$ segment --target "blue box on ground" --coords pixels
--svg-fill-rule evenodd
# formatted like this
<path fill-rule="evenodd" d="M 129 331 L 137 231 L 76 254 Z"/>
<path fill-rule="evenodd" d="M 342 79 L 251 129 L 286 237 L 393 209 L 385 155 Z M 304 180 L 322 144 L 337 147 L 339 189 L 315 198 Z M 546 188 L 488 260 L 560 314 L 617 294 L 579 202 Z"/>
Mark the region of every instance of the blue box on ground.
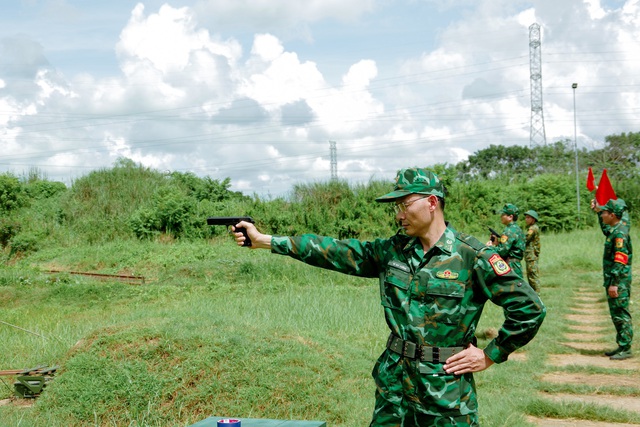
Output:
<path fill-rule="evenodd" d="M 326 427 L 326 423 L 319 421 L 307 421 L 285 420 L 257 419 L 247 418 L 213 416 L 191 425 L 190 427 L 217 427 L 217 421 L 227 418 L 233 418 L 241 421 L 241 427 Z"/>

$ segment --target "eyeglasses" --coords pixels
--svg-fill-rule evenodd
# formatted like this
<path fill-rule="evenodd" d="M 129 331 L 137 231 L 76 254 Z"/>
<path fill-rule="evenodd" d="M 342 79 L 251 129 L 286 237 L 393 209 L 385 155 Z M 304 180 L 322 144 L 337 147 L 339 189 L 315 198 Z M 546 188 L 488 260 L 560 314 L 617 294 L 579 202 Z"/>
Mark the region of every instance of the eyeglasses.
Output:
<path fill-rule="evenodd" d="M 401 202 L 397 203 L 393 206 L 394 208 L 394 212 L 397 214 L 401 212 L 406 212 L 407 208 L 412 204 L 418 201 L 430 197 L 428 196 L 424 196 L 405 202 Z"/>

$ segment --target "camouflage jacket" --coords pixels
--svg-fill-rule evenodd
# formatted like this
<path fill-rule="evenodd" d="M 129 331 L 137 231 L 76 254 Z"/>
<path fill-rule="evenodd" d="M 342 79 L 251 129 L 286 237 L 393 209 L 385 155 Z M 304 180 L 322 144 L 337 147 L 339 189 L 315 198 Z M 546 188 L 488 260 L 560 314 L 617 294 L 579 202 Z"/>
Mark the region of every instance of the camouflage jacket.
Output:
<path fill-rule="evenodd" d="M 502 258 L 514 258 L 520 260 L 523 258 L 526 245 L 525 236 L 523 230 L 514 222 L 512 222 L 506 226 L 497 245 L 496 244 L 495 249 Z"/>
<path fill-rule="evenodd" d="M 603 267 L 604 287 L 614 286 L 630 288 L 632 280 L 632 257 L 633 253 L 629 227 L 627 222 L 620 221 L 616 226 L 609 226 L 603 223 L 601 217 L 598 216 L 600 226 L 606 238 L 605 240 L 603 256 Z"/>
<path fill-rule="evenodd" d="M 525 260 L 534 260 L 538 258 L 540 253 L 540 234 L 538 225 L 534 223 L 530 226 L 528 228 L 526 235 L 526 246 L 525 250 L 524 255 Z"/>
<path fill-rule="evenodd" d="M 485 303 L 489 300 L 503 308 L 505 320 L 496 337 L 483 349 L 490 359 L 498 363 L 506 361 L 510 353 L 529 342 L 537 332 L 545 316 L 546 309 L 536 293 L 508 265 L 494 250 L 483 245 L 476 239 L 458 232 L 448 225 L 440 240 L 426 254 L 419 239 L 400 234 L 387 239 L 377 239 L 372 241 L 342 240 L 310 234 L 294 237 L 272 237 L 272 252 L 289 256 L 312 265 L 353 275 L 379 279 L 381 300 L 387 324 L 392 333 L 401 338 L 418 344 L 444 347 L 465 345 L 474 341 L 474 334 Z"/>

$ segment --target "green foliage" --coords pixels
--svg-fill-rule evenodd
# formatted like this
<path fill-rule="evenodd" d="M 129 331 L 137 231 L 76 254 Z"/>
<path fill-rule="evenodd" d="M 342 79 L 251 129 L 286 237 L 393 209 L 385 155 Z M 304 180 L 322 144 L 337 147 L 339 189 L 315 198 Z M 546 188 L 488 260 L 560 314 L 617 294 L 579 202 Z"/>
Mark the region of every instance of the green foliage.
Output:
<path fill-rule="evenodd" d="M 155 215 L 159 224 L 160 230 L 165 233 L 173 235 L 180 235 L 188 222 L 189 216 L 192 210 L 192 200 L 177 187 L 170 186 L 166 186 L 158 189 L 154 195 L 152 201 L 155 211 Z"/>
<path fill-rule="evenodd" d="M 154 209 L 146 207 L 141 207 L 130 216 L 129 221 L 129 226 L 137 238 L 142 239 L 150 239 L 160 234 L 161 225 Z"/>
<path fill-rule="evenodd" d="M 19 233 L 11 238 L 9 241 L 10 251 L 10 256 L 17 255 L 24 255 L 38 250 L 40 245 L 41 237 L 40 235 L 29 233 Z"/>
<path fill-rule="evenodd" d="M 374 199 L 392 188 L 392 182 L 372 180 L 365 184 L 350 185 L 345 181 L 330 181 L 296 185 L 288 197 L 266 199 L 230 191 L 231 181 L 227 178 L 221 181 L 180 172 L 161 173 L 139 165 L 128 159 L 118 159 L 113 168 L 95 171 L 75 181 L 68 191 L 62 183 L 48 182 L 34 171 L 22 183 L 10 174 L 0 175 L 0 210 L 10 215 L 0 226 L 0 243 L 9 241 L 18 231 L 67 244 L 80 240 L 97 243 L 134 237 L 140 239 L 199 239 L 228 234 L 226 228 L 206 226 L 206 216 L 252 216 L 261 230 L 272 234 L 287 235 L 308 232 L 344 238 L 370 239 L 395 233 L 398 228 L 389 204 L 374 203 Z M 506 203 L 514 203 L 523 210 L 534 209 L 541 214 L 540 227 L 545 232 L 565 231 L 595 225 L 595 220 L 589 208 L 592 196 L 585 187 L 587 165 L 608 166 L 609 174 L 618 195 L 626 200 L 633 221 L 640 204 L 640 174 L 638 170 L 638 148 L 640 134 L 630 133 L 607 137 L 605 149 L 578 152 L 581 168 L 577 180 L 574 171 L 575 154 L 569 141 L 559 141 L 553 144 L 532 148 L 515 146 L 507 147 L 493 145 L 476 153 L 457 165 L 439 164 L 432 166 L 447 188 L 446 219 L 457 228 L 484 240 L 487 226 L 501 227 L 496 210 Z M 580 213 L 576 205 L 576 183 L 580 192 Z"/>
<path fill-rule="evenodd" d="M 9 173 L 0 174 L 0 213 L 4 212 L 8 212 L 17 208 L 24 204 L 24 194 L 22 186 L 18 178 Z"/>
<path fill-rule="evenodd" d="M 461 170 L 472 176 L 486 179 L 492 177 L 500 175 L 512 175 L 515 173 L 528 173 L 534 170 L 536 166 L 535 159 L 531 149 L 530 148 L 516 145 L 512 146 L 490 145 L 487 149 L 480 150 L 469 157 L 461 166 Z"/>
<path fill-rule="evenodd" d="M 14 220 L 8 219 L 4 217 L 0 217 L 0 244 L 3 248 L 7 246 L 9 242 L 20 230 L 20 223 Z"/>
<path fill-rule="evenodd" d="M 302 184 L 295 186 L 291 204 L 294 219 L 299 229 L 309 232 L 337 237 L 341 239 L 352 238 L 371 238 L 395 232 L 394 217 L 388 204 L 378 204 L 372 200 L 391 189 L 390 184 L 372 181 L 365 185 L 357 185 L 351 188 L 346 181 L 331 181 L 326 183 Z"/>
<path fill-rule="evenodd" d="M 525 197 L 521 206 L 522 211 L 530 209 L 537 211 L 541 218 L 539 225 L 542 231 L 549 231 L 556 232 L 574 229 L 576 224 L 576 202 L 575 181 L 572 177 L 564 175 L 541 175 L 535 177 L 526 183 L 522 189 Z M 585 209 L 583 215 L 591 219 L 589 223 L 592 225 L 594 216 L 589 209 L 588 199 L 583 199 L 582 203 Z M 588 194 L 585 190 L 583 193 Z"/>
<path fill-rule="evenodd" d="M 56 196 L 66 191 L 67 189 L 66 185 L 62 182 L 58 182 L 44 181 L 40 180 L 36 181 L 29 182 L 24 185 L 24 189 L 27 196 L 32 199 L 44 199 Z"/>

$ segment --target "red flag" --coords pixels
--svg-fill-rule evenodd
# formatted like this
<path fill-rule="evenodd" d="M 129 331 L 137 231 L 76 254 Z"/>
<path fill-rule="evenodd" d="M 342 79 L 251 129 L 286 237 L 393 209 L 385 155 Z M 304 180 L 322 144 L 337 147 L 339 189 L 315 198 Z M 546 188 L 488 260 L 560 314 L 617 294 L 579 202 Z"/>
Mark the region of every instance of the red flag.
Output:
<path fill-rule="evenodd" d="M 588 172 L 588 174 L 586 184 L 587 189 L 591 192 L 592 192 L 596 189 L 594 175 L 591 167 L 589 167 Z"/>
<path fill-rule="evenodd" d="M 598 185 L 595 195 L 596 200 L 599 206 L 603 206 L 611 199 L 617 199 L 616 195 L 607 175 L 606 169 L 604 169 Z"/>

